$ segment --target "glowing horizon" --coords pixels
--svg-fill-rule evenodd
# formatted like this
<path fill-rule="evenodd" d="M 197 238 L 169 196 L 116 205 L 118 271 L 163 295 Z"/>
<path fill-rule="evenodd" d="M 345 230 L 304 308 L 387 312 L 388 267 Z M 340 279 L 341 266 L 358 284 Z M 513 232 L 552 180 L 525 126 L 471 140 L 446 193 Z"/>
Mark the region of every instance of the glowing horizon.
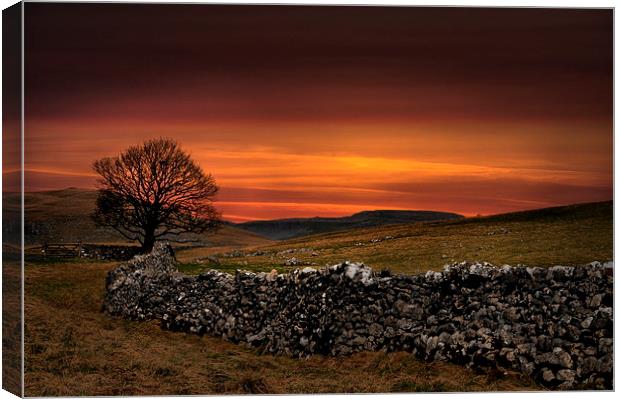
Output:
<path fill-rule="evenodd" d="M 26 191 L 36 191 L 74 187 L 95 188 L 90 165 L 97 158 L 116 155 L 126 147 L 162 135 L 177 140 L 221 187 L 216 204 L 230 221 L 291 217 L 340 216 L 371 209 L 422 209 L 454 212 L 466 215 L 490 214 L 574 203 L 608 200 L 613 197 L 612 108 L 612 18 L 609 10 L 376 8 L 372 7 L 149 6 L 148 17 L 143 14 L 144 5 L 53 5 L 59 18 L 47 18 L 48 4 L 27 3 L 26 48 Z M 170 31 L 163 38 L 155 28 L 165 22 Z"/>

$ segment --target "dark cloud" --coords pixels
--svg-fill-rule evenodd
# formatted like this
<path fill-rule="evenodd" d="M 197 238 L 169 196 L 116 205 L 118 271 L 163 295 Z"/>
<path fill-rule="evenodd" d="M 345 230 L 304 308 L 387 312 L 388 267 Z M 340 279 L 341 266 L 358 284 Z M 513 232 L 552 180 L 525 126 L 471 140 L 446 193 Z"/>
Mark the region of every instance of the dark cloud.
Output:
<path fill-rule="evenodd" d="M 126 117 L 128 107 L 134 116 L 148 117 L 169 110 L 172 118 L 191 119 L 203 117 L 280 119 L 337 118 L 435 118 L 439 117 L 484 118 L 611 118 L 612 89 L 612 10 L 356 7 L 70 4 L 29 3 L 26 7 L 26 64 L 29 116 L 66 118 L 69 111 L 75 116 Z M 113 109 L 116 103 L 126 111 Z"/>

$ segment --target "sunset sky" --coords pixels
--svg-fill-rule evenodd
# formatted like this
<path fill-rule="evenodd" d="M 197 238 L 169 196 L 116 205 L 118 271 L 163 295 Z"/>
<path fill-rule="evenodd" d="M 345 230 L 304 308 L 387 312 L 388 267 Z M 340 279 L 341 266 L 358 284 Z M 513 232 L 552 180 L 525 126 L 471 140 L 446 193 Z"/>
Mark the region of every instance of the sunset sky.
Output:
<path fill-rule="evenodd" d="M 458 212 L 468 216 L 612 199 L 612 10 L 400 8 L 352 7 L 61 4 L 27 3 L 25 21 L 25 140 L 26 190 L 62 189 L 71 186 L 94 188 L 95 177 L 89 166 L 95 158 L 119 154 L 125 147 L 149 138 L 164 136 L 176 139 L 206 171 L 211 172 L 222 189 L 216 203 L 227 219 L 236 221 L 301 216 L 339 216 L 370 209 L 426 209 Z"/>

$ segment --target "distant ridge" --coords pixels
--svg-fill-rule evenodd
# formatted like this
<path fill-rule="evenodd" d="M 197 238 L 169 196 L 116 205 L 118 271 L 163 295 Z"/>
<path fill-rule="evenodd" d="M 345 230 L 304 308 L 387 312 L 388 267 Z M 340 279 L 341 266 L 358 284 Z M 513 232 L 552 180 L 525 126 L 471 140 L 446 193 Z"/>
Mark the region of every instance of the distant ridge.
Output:
<path fill-rule="evenodd" d="M 95 206 L 97 190 L 70 187 L 65 189 L 28 192 L 24 194 L 25 206 L 25 241 L 27 245 L 39 245 L 45 242 L 73 242 L 80 240 L 85 243 L 99 243 L 114 244 L 130 242 L 111 228 L 105 228 L 95 225 L 90 216 Z M 266 245 L 272 242 L 263 237 L 248 231 L 237 228 L 231 224 L 227 224 L 215 234 L 183 234 L 180 238 L 190 244 L 214 246 L 239 247 L 255 245 Z M 19 213 L 21 200 L 19 193 L 5 193 L 3 195 L 4 207 L 8 211 L 2 226 L 4 234 L 17 224 L 19 220 L 12 221 L 7 218 L 9 214 Z"/>
<path fill-rule="evenodd" d="M 354 228 L 372 227 L 407 223 L 463 219 L 464 216 L 454 213 L 414 210 L 376 210 L 372 211 L 363 211 L 350 216 L 329 218 L 323 217 L 278 219 L 246 222 L 237 224 L 235 226 L 270 239 L 281 240 L 315 234 L 339 231 Z"/>

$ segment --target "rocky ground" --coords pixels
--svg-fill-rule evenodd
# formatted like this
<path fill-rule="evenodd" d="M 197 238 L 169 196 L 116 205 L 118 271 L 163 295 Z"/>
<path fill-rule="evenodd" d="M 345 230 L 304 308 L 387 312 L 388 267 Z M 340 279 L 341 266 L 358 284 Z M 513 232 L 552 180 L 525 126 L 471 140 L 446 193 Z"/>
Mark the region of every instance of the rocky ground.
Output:
<path fill-rule="evenodd" d="M 504 266 L 500 268 L 484 263 L 460 263 L 447 266 L 444 271 L 413 275 L 392 275 L 388 271 L 376 272 L 361 264 L 345 263 L 317 270 L 309 267 L 286 274 L 238 272 L 234 275 L 213 271 L 190 277 L 177 272 L 175 260 L 158 249 L 151 254 L 137 257 L 109 272 L 103 309 L 111 314 L 137 320 L 158 319 L 166 329 L 218 336 L 232 342 L 243 342 L 269 353 L 300 357 L 316 354 L 343 356 L 362 351 L 408 351 L 423 359 L 446 360 L 476 368 L 511 368 L 531 376 L 546 387 L 561 389 L 613 389 L 613 281 L 608 264 L 595 263 L 576 267 L 533 268 Z"/>

